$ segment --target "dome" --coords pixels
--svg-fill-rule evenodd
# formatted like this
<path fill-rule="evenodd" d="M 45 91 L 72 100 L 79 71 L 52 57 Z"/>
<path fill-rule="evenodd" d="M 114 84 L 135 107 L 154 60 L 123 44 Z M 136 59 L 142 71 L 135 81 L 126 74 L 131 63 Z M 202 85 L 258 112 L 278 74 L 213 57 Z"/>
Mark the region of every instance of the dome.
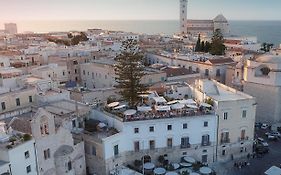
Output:
<path fill-rule="evenodd" d="M 255 60 L 258 62 L 265 63 L 277 63 L 281 64 L 281 56 L 279 55 L 264 55 L 259 57 Z"/>
<path fill-rule="evenodd" d="M 216 22 L 226 22 L 227 24 L 227 19 L 221 14 L 220 14 L 214 18 L 213 21 Z"/>

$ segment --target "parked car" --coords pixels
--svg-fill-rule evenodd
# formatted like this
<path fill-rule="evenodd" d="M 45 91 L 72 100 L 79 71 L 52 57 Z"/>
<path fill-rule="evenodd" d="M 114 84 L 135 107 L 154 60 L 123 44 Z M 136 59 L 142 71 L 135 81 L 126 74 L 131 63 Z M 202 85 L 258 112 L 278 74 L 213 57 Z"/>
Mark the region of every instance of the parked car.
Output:
<path fill-rule="evenodd" d="M 270 135 L 267 135 L 268 140 L 277 141 L 278 141 L 278 137 L 274 135 L 268 134 Z"/>
<path fill-rule="evenodd" d="M 257 145 L 255 147 L 255 151 L 259 154 L 268 153 L 269 152 L 269 148 L 267 143 L 263 142 L 264 143 L 257 143 Z"/>
<path fill-rule="evenodd" d="M 271 131 L 270 134 L 271 135 L 275 136 L 280 138 L 281 136 L 281 134 L 277 131 Z"/>
<path fill-rule="evenodd" d="M 261 125 L 261 129 L 265 129 L 269 128 L 269 125 L 264 123 Z"/>

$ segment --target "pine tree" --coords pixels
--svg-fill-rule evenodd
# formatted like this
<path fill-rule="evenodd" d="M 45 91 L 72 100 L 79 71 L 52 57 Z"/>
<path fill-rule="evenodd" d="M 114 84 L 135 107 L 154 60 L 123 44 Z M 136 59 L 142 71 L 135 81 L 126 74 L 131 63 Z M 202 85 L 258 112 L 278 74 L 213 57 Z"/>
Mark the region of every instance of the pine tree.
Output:
<path fill-rule="evenodd" d="M 210 51 L 211 44 L 207 41 L 206 40 L 205 45 L 204 52 L 207 53 Z"/>
<path fill-rule="evenodd" d="M 195 48 L 195 52 L 199 52 L 200 50 L 201 45 L 201 41 L 200 34 L 198 36 L 197 42 Z"/>
<path fill-rule="evenodd" d="M 204 52 L 205 48 L 205 42 L 203 41 L 202 40 L 200 48 L 200 52 Z"/>
<path fill-rule="evenodd" d="M 141 84 L 141 78 L 145 75 L 144 70 L 144 59 L 143 55 L 139 52 L 139 49 L 136 41 L 134 40 L 127 40 L 122 43 L 122 49 L 121 54 L 118 55 L 115 59 L 117 63 L 116 63 L 114 67 L 115 71 L 117 84 L 115 87 L 119 89 L 120 89 L 120 93 L 123 98 L 127 101 L 128 101 L 130 107 L 135 107 L 135 106 L 139 100 L 139 93 L 146 91 L 146 89 L 145 85 Z"/>
<path fill-rule="evenodd" d="M 225 54 L 225 50 L 226 48 L 224 44 L 224 39 L 222 34 L 220 30 L 221 29 L 216 29 L 212 38 L 211 48 L 210 49 L 210 53 L 213 55 L 223 55 Z"/>

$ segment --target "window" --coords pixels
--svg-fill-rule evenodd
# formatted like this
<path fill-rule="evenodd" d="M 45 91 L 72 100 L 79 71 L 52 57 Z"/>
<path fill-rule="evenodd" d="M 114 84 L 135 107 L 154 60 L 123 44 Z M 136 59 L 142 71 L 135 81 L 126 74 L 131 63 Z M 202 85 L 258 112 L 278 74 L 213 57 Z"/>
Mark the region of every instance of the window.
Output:
<path fill-rule="evenodd" d="M 182 129 L 187 129 L 187 123 L 184 123 L 182 127 L 184 128 Z"/>
<path fill-rule="evenodd" d="M 150 140 L 149 142 L 149 146 L 150 150 L 154 150 L 155 148 L 155 141 L 154 140 Z"/>
<path fill-rule="evenodd" d="M 31 165 L 30 165 L 26 167 L 26 172 L 29 173 L 31 172 Z"/>
<path fill-rule="evenodd" d="M 189 138 L 190 137 L 182 137 L 181 140 L 181 148 L 189 148 L 190 147 Z"/>
<path fill-rule="evenodd" d="M 50 158 L 50 149 L 46 149 L 45 151 L 44 149 L 44 159 L 46 160 Z"/>
<path fill-rule="evenodd" d="M 229 133 L 230 132 L 222 132 L 221 135 L 221 144 L 228 143 L 230 142 Z"/>
<path fill-rule="evenodd" d="M 222 150 L 222 155 L 223 157 L 226 153 L 226 150 Z"/>
<path fill-rule="evenodd" d="M 73 70 L 75 71 L 75 74 L 77 74 L 77 69 Z"/>
<path fill-rule="evenodd" d="M 134 128 L 134 133 L 139 133 L 139 128 Z"/>
<path fill-rule="evenodd" d="M 3 110 L 7 109 L 6 108 L 5 102 L 1 102 L 2 111 Z"/>
<path fill-rule="evenodd" d="M 72 127 L 75 128 L 76 126 L 76 120 L 72 120 Z"/>
<path fill-rule="evenodd" d="M 95 75 L 96 74 L 92 73 L 92 79 L 94 79 Z"/>
<path fill-rule="evenodd" d="M 135 141 L 134 144 L 134 150 L 135 152 L 139 152 L 140 148 L 140 144 L 139 141 Z"/>
<path fill-rule="evenodd" d="M 172 138 L 168 138 L 167 141 L 167 146 L 168 148 L 172 148 L 173 144 L 173 139 Z"/>
<path fill-rule="evenodd" d="M 83 75 L 85 75 L 85 70 L 83 70 Z"/>
<path fill-rule="evenodd" d="M 209 144 L 209 135 L 207 134 L 208 135 L 203 135 L 202 138 L 201 145 L 204 146 L 208 146 Z"/>
<path fill-rule="evenodd" d="M 227 120 L 228 118 L 228 113 L 226 112 L 224 112 L 223 115 L 224 120 Z"/>
<path fill-rule="evenodd" d="M 246 136 L 245 137 L 246 133 L 246 130 L 244 129 L 242 130 L 241 131 L 241 140 L 245 140 Z"/>
<path fill-rule="evenodd" d="M 216 72 L 216 76 L 219 77 L 220 77 L 221 73 L 220 74 L 220 69 L 217 69 Z"/>
<path fill-rule="evenodd" d="M 92 155 L 96 156 L 96 147 L 94 146 L 92 146 Z"/>
<path fill-rule="evenodd" d="M 20 99 L 18 98 L 16 98 L 16 106 L 20 106 Z"/>
<path fill-rule="evenodd" d="M 208 156 L 206 155 L 202 155 L 202 163 L 206 163 L 208 158 Z"/>
<path fill-rule="evenodd" d="M 167 125 L 167 130 L 172 130 L 172 125 Z"/>
<path fill-rule="evenodd" d="M 63 70 L 62 75 L 65 76 L 65 72 Z"/>
<path fill-rule="evenodd" d="M 209 70 L 207 69 L 205 69 L 205 76 L 209 76 Z"/>
<path fill-rule="evenodd" d="M 117 156 L 119 154 L 119 150 L 118 145 L 115 145 L 114 148 L 114 156 Z"/>
<path fill-rule="evenodd" d="M 206 120 L 204 123 L 204 127 L 208 127 L 208 122 Z"/>
<path fill-rule="evenodd" d="M 67 164 L 68 171 L 72 170 L 72 164 L 70 160 Z"/>
<path fill-rule="evenodd" d="M 248 111 L 244 110 L 242 112 L 242 118 L 246 118 L 247 114 L 247 112 Z"/>
<path fill-rule="evenodd" d="M 29 102 L 32 103 L 33 101 L 33 100 L 32 96 L 29 96 Z"/>
<path fill-rule="evenodd" d="M 149 128 L 149 132 L 154 132 L 154 126 L 150 126 Z"/>
<path fill-rule="evenodd" d="M 30 151 L 26 151 L 25 153 L 24 151 L 25 159 L 26 159 L 30 157 L 29 152 Z"/>

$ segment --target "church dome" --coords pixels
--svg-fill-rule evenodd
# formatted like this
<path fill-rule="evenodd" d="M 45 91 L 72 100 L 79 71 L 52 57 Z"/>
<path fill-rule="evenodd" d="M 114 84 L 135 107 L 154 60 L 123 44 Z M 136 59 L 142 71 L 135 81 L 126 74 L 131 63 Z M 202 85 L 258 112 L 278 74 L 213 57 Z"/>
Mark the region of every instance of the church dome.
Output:
<path fill-rule="evenodd" d="M 214 18 L 213 21 L 216 22 L 226 22 L 227 24 L 227 19 L 221 14 L 220 14 Z"/>

